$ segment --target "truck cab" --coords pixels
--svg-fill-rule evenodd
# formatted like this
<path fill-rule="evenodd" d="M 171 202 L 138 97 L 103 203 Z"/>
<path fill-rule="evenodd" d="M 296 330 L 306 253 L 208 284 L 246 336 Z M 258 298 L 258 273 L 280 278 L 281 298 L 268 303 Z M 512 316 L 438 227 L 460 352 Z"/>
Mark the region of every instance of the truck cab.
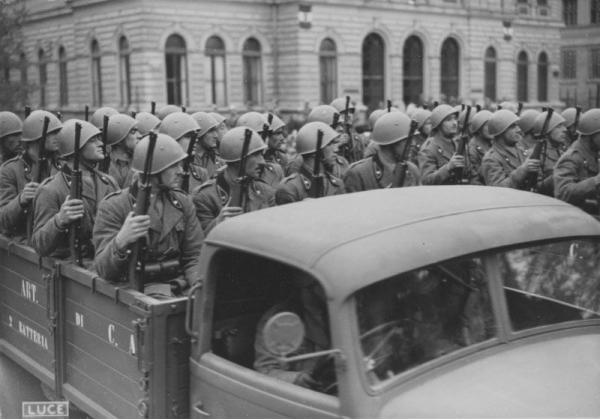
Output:
<path fill-rule="evenodd" d="M 600 415 L 598 351 L 600 344 L 600 223 L 577 208 L 548 197 L 510 189 L 472 186 L 439 186 L 373 191 L 319 199 L 252 213 L 221 223 L 207 238 L 203 252 L 203 275 L 193 294 L 189 315 L 193 325 L 190 366 L 191 380 L 190 409 L 192 417 L 368 417 L 372 418 L 423 417 L 596 417 Z M 312 376 L 312 386 L 297 378 L 302 372 Z"/>

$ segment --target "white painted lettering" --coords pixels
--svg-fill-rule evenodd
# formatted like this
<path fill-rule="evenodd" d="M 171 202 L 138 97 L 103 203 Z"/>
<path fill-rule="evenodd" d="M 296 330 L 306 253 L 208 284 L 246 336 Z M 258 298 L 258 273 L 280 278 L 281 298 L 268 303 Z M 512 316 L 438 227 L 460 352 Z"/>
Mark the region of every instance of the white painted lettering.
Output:
<path fill-rule="evenodd" d="M 26 299 L 35 303 L 37 303 L 37 285 L 26 280 L 22 280 L 21 283 L 21 290 L 22 296 L 26 298 Z"/>
<path fill-rule="evenodd" d="M 83 328 L 84 328 L 84 318 L 83 314 L 76 312 L 75 313 L 75 322 L 76 326 Z"/>
<path fill-rule="evenodd" d="M 118 347 L 118 343 L 117 343 L 114 335 L 115 331 L 115 325 L 113 324 L 109 324 L 108 329 L 108 341 L 116 347 Z"/>
<path fill-rule="evenodd" d="M 29 340 L 33 342 L 47 351 L 49 349 L 47 340 L 46 336 L 29 326 L 25 324 L 19 320 L 18 323 L 18 330 L 20 334 L 21 334 Z"/>
<path fill-rule="evenodd" d="M 10 325 L 8 326 L 12 328 L 13 326 L 13 319 L 12 315 L 8 315 L 9 324 Z"/>
<path fill-rule="evenodd" d="M 136 354 L 136 348 L 135 339 L 133 334 L 130 335 L 129 350 L 129 354 L 135 356 Z"/>

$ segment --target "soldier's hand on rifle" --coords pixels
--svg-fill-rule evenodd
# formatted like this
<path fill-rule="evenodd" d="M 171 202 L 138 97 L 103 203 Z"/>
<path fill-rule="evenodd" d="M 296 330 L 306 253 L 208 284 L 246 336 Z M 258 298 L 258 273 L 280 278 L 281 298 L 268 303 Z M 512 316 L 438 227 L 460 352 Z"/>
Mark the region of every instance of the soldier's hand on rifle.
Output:
<path fill-rule="evenodd" d="M 465 167 L 465 157 L 461 155 L 455 154 L 451 157 L 451 158 L 448 163 L 448 166 L 450 170 L 461 167 Z"/>
<path fill-rule="evenodd" d="M 83 201 L 79 199 L 70 199 L 70 196 L 67 196 L 58 213 L 57 216 L 58 217 L 57 222 L 60 227 L 66 228 L 70 223 L 83 217 L 84 213 L 84 208 Z"/>
<path fill-rule="evenodd" d="M 115 239 L 115 243 L 118 249 L 123 250 L 129 245 L 136 242 L 139 239 L 146 235 L 150 225 L 150 215 L 134 215 L 134 211 L 129 213 L 124 222 Z"/>
<path fill-rule="evenodd" d="M 527 172 L 531 172 L 535 173 L 539 171 L 541 167 L 541 164 L 539 159 L 535 159 L 527 158 L 523 164 L 523 165 L 526 169 Z"/>
<path fill-rule="evenodd" d="M 338 137 L 336 141 L 341 145 L 348 144 L 350 140 L 350 138 L 348 134 L 344 132 Z"/>
<path fill-rule="evenodd" d="M 23 190 L 19 198 L 19 203 L 21 206 L 25 206 L 31 202 L 35 195 L 39 187 L 39 183 L 35 182 L 30 182 L 25 185 Z"/>

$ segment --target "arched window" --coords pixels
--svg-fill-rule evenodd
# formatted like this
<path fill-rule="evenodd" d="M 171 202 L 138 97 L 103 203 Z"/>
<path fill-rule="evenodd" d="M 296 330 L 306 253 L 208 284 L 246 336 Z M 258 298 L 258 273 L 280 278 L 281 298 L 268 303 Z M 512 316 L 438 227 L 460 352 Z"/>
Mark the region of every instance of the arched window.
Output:
<path fill-rule="evenodd" d="M 518 56 L 517 61 L 517 100 L 521 102 L 528 102 L 528 57 L 526 51 L 521 51 Z"/>
<path fill-rule="evenodd" d="M 28 77 L 27 73 L 28 67 L 26 53 L 22 52 L 19 57 L 19 58 L 20 80 L 22 85 L 25 86 L 28 84 Z"/>
<path fill-rule="evenodd" d="M 41 108 L 46 106 L 46 95 L 47 73 L 47 64 L 45 55 L 44 51 L 41 47 L 38 51 L 38 64 L 39 80 L 40 96 L 40 100 L 39 104 Z"/>
<path fill-rule="evenodd" d="M 167 94 L 167 100 L 169 104 L 182 105 L 187 104 L 187 53 L 185 40 L 179 35 L 173 34 L 168 37 L 165 47 L 166 72 Z"/>
<path fill-rule="evenodd" d="M 539 55 L 537 67 L 538 77 L 538 101 L 543 102 L 548 101 L 548 58 L 547 53 L 543 52 Z"/>
<path fill-rule="evenodd" d="M 456 40 L 452 38 L 447 38 L 442 45 L 441 52 L 441 93 L 446 96 L 446 100 L 450 102 L 451 98 L 458 99 L 459 95 L 459 46 Z"/>
<path fill-rule="evenodd" d="M 244 100 L 247 105 L 255 105 L 261 103 L 262 100 L 261 95 L 261 47 L 259 42 L 254 38 L 248 38 L 243 45 L 243 76 Z"/>
<path fill-rule="evenodd" d="M 207 82 L 207 92 L 210 92 L 211 103 L 218 106 L 222 106 L 226 105 L 226 54 L 225 45 L 222 39 L 216 36 L 212 36 L 207 40 L 205 48 L 205 55 L 208 57 L 210 65 L 210 76 Z"/>
<path fill-rule="evenodd" d="M 68 87 L 67 64 L 67 55 L 64 46 L 60 46 L 58 55 L 59 61 L 58 68 L 59 66 L 59 98 L 60 106 L 66 106 L 68 103 Z"/>
<path fill-rule="evenodd" d="M 403 99 L 406 104 L 410 103 L 421 104 L 423 91 L 423 65 L 424 61 L 423 44 L 420 38 L 413 35 L 408 38 L 405 43 L 403 49 Z"/>
<path fill-rule="evenodd" d="M 125 36 L 121 36 L 119 40 L 119 66 L 120 88 L 120 100 L 122 105 L 129 105 L 131 102 L 131 89 L 130 66 L 130 61 L 131 49 L 128 40 Z"/>
<path fill-rule="evenodd" d="M 91 42 L 91 64 L 92 98 L 92 102 L 93 106 L 102 106 L 102 82 L 101 53 L 98 41 L 94 38 Z"/>
<path fill-rule="evenodd" d="M 321 82 L 320 91 L 320 95 L 321 103 L 325 103 L 327 104 L 337 97 L 337 50 L 335 42 L 329 38 L 325 38 L 321 43 L 319 50 L 320 82 Z"/>
<path fill-rule="evenodd" d="M 370 111 L 380 108 L 383 104 L 385 93 L 384 79 L 385 75 L 385 46 L 382 37 L 374 33 L 370 33 L 364 40 L 362 46 L 362 67 L 363 103 L 367 106 Z"/>
<path fill-rule="evenodd" d="M 484 96 L 490 100 L 495 101 L 497 97 L 496 87 L 497 75 L 497 57 L 496 50 L 492 47 L 488 47 L 485 53 L 484 64 L 484 78 L 485 82 L 484 89 Z"/>

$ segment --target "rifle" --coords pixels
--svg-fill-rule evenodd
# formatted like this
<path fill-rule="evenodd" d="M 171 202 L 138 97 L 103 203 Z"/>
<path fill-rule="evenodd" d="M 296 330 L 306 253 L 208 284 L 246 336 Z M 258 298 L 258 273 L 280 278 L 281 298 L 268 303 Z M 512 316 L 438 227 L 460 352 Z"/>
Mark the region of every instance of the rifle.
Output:
<path fill-rule="evenodd" d="M 131 117 L 135 119 L 137 114 L 137 112 L 135 111 L 131 111 L 130 113 Z"/>
<path fill-rule="evenodd" d="M 109 116 L 104 115 L 103 119 L 102 138 L 102 150 L 104 155 L 104 159 L 100 163 L 99 170 L 107 174 L 109 169 L 110 163 L 110 156 L 107 149 L 108 136 L 108 132 Z"/>
<path fill-rule="evenodd" d="M 75 123 L 75 136 L 73 168 L 71 173 L 70 196 L 71 199 L 81 199 L 82 193 L 82 173 L 79 167 L 80 159 L 79 153 L 81 132 L 81 123 Z M 75 220 L 77 221 L 72 222 L 69 228 L 69 245 L 72 261 L 79 266 L 83 266 L 82 261 L 82 251 L 80 239 L 81 235 L 81 227 L 82 223 L 81 219 Z"/>
<path fill-rule="evenodd" d="M 156 107 L 156 103 L 155 101 L 151 101 L 151 114 L 154 115 L 155 115 Z"/>
<path fill-rule="evenodd" d="M 434 101 L 430 110 L 434 110 L 439 104 L 439 102 L 438 101 Z"/>
<path fill-rule="evenodd" d="M 45 116 L 43 124 L 42 135 L 40 141 L 38 151 L 38 160 L 37 164 L 32 171 L 32 179 L 39 184 L 44 180 L 44 169 L 48 166 L 45 148 L 47 133 L 50 121 L 49 117 Z M 28 241 L 31 237 L 33 226 L 33 201 L 29 206 L 27 210 L 28 211 L 27 218 L 26 230 Z"/>
<path fill-rule="evenodd" d="M 518 102 L 518 107 L 516 115 L 519 116 L 520 116 L 523 108 L 523 104 L 522 102 Z"/>
<path fill-rule="evenodd" d="M 268 114 L 267 121 L 264 125 L 263 123 L 263 129 L 261 133 L 261 137 L 263 141 L 267 141 L 267 139 L 273 119 L 273 114 L 269 112 Z"/>
<path fill-rule="evenodd" d="M 317 138 L 316 151 L 314 157 L 314 163 L 310 189 L 309 192 L 309 196 L 313 198 L 318 198 L 323 196 L 324 188 L 324 180 L 323 176 L 320 172 L 320 167 L 322 159 L 322 146 L 323 138 L 324 134 L 322 130 L 317 130 Z"/>
<path fill-rule="evenodd" d="M 149 200 L 151 193 L 150 172 L 151 172 L 154 149 L 156 144 L 157 134 L 151 131 L 149 134 L 149 142 L 143 171 L 140 177 L 140 181 L 137 193 L 134 213 L 136 216 L 147 214 L 149 205 Z M 130 287 L 138 291 L 143 292 L 144 284 L 143 279 L 145 268 L 145 254 L 147 251 L 147 245 L 146 238 L 142 237 L 133 244 L 129 261 L 128 270 L 128 276 Z"/>
<path fill-rule="evenodd" d="M 352 124 L 350 116 L 350 96 L 346 96 L 345 108 L 344 121 L 344 129 L 346 134 L 348 138 L 348 141 L 346 145 L 345 150 L 346 157 L 348 161 L 355 161 L 352 157 L 353 147 L 353 139 L 351 130 Z"/>
<path fill-rule="evenodd" d="M 25 106 L 24 111 L 24 115 L 26 119 L 30 114 L 31 114 L 32 110 L 30 106 Z"/>
<path fill-rule="evenodd" d="M 183 161 L 182 167 L 183 175 L 182 173 L 181 187 L 185 192 L 189 192 L 190 168 L 195 156 L 194 150 L 197 139 L 197 133 L 193 132 L 190 139 L 187 149 L 187 157 Z"/>
<path fill-rule="evenodd" d="M 230 205 L 243 208 L 242 209 L 245 213 L 245 207 L 246 203 L 245 201 L 247 177 L 246 174 L 246 168 L 247 156 L 252 135 L 252 131 L 250 129 L 246 129 L 245 132 L 239 169 L 238 173 L 237 180 L 240 186 L 240 191 L 238 195 L 233 195 L 231 198 Z"/>
<path fill-rule="evenodd" d="M 56 114 L 57 118 L 62 122 L 63 118 L 63 116 L 61 112 L 59 111 L 57 111 Z"/>
<path fill-rule="evenodd" d="M 545 139 L 547 132 L 548 126 L 553 114 L 553 108 L 547 108 L 547 113 L 541 130 L 539 134 L 535 135 L 536 143 L 529 158 L 540 160 L 540 170 L 536 173 L 529 173 L 527 177 L 527 184 L 531 192 L 537 192 L 538 188 L 538 183 L 543 179 L 543 175 L 547 143 Z"/>
<path fill-rule="evenodd" d="M 468 129 L 469 119 L 471 111 L 471 106 L 467 105 L 466 108 L 465 118 L 463 124 L 460 138 L 456 152 L 457 155 L 466 156 L 466 147 L 469 140 Z M 463 184 L 468 183 L 468 179 L 464 179 L 464 171 L 465 167 L 458 167 L 453 170 L 454 177 L 457 184 Z"/>
<path fill-rule="evenodd" d="M 391 100 L 387 100 L 387 112 L 389 113 L 391 112 L 392 102 Z"/>
<path fill-rule="evenodd" d="M 181 105 L 181 112 L 186 113 L 186 107 L 183 105 Z"/>
<path fill-rule="evenodd" d="M 339 122 L 340 114 L 336 112 L 333 116 L 333 120 L 331 126 L 335 131 Z"/>
<path fill-rule="evenodd" d="M 482 109 L 481 105 L 477 104 L 476 105 L 476 113 L 481 111 Z"/>
<path fill-rule="evenodd" d="M 84 115 L 84 119 L 86 122 L 89 121 L 89 106 L 87 105 L 85 105 Z"/>
<path fill-rule="evenodd" d="M 580 117 L 582 110 L 581 106 L 576 106 L 576 113 L 575 120 L 573 126 L 573 132 L 575 133 L 575 137 L 577 135 L 576 132 L 577 132 L 580 119 Z"/>
<path fill-rule="evenodd" d="M 407 138 L 407 142 L 400 157 L 395 169 L 396 175 L 395 182 L 392 183 L 392 187 L 403 187 L 405 182 L 408 165 L 408 161 L 409 153 L 412 147 L 412 140 L 418 126 L 418 122 L 415 120 L 411 120 L 409 131 Z"/>

